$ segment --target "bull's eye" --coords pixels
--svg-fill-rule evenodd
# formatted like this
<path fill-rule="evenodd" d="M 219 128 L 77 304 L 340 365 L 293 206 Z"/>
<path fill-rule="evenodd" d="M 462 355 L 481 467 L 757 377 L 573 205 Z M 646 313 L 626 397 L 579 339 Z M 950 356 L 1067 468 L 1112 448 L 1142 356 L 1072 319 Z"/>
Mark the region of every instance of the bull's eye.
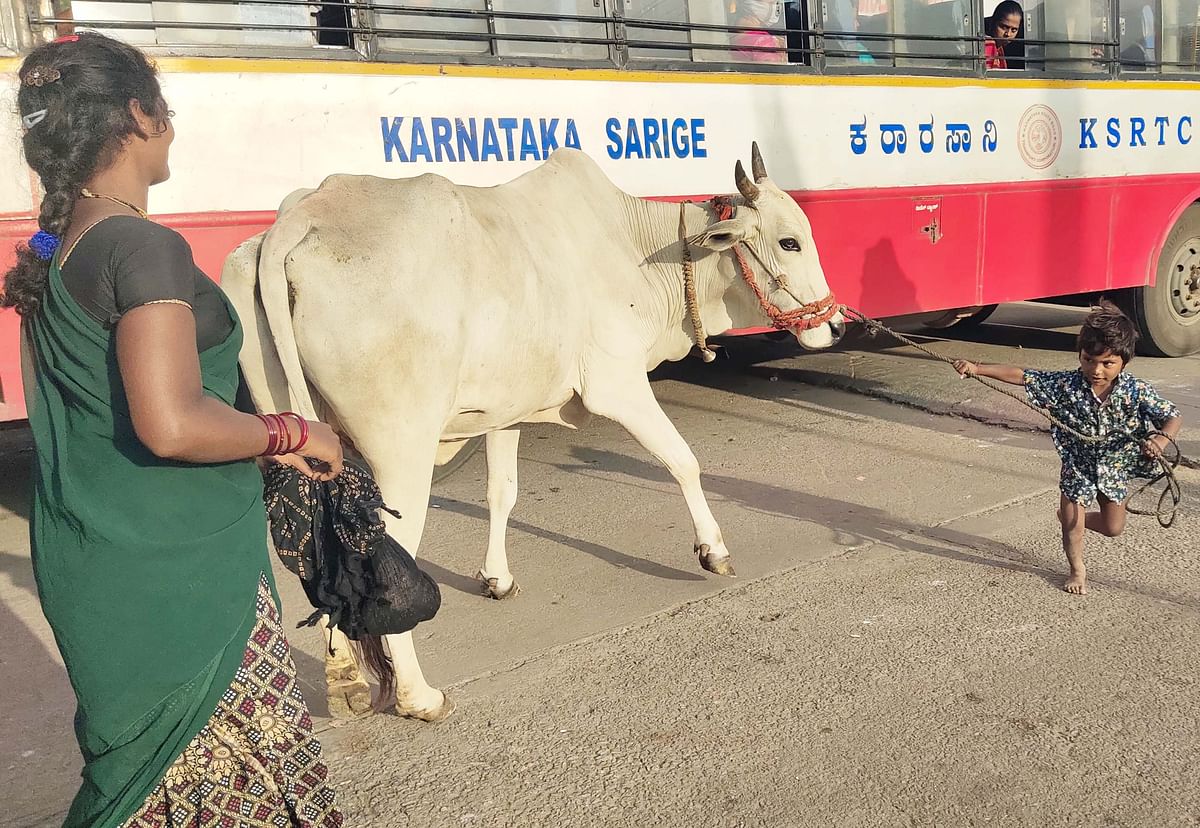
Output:
<path fill-rule="evenodd" d="M 779 245 L 783 250 L 791 252 L 798 252 L 802 249 L 799 243 L 795 238 L 789 237 L 779 240 Z"/>

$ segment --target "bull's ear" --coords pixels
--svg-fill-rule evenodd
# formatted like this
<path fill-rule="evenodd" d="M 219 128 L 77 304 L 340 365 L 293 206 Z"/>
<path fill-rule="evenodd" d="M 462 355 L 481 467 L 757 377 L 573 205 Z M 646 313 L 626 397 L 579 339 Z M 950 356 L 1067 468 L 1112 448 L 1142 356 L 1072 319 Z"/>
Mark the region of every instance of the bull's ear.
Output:
<path fill-rule="evenodd" d="M 747 239 L 749 234 L 749 226 L 740 216 L 710 225 L 705 231 L 690 239 L 691 243 L 716 251 L 724 251 Z"/>

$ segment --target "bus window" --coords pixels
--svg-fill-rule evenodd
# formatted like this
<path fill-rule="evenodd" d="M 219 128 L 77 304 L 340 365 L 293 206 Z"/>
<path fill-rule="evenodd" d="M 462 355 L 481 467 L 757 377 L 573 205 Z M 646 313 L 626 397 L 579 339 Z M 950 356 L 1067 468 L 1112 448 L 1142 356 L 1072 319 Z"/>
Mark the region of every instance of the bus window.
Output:
<path fill-rule="evenodd" d="M 604 60 L 609 57 L 607 26 L 602 20 L 594 23 L 571 18 L 600 17 L 604 9 L 590 0 L 475 0 L 408 0 L 404 5 L 417 5 L 440 13 L 395 12 L 378 5 L 374 13 L 375 26 L 384 30 L 379 42 L 380 52 L 419 53 L 452 53 L 462 55 L 556 58 Z M 418 32 L 428 32 L 430 37 L 421 37 Z M 489 32 L 489 17 L 493 27 Z"/>
<path fill-rule="evenodd" d="M 916 57 L 897 56 L 897 65 L 968 70 L 971 66 L 973 51 L 970 38 L 975 29 L 971 4 L 965 0 L 905 0 L 897 3 L 897 31 L 909 35 L 923 36 L 931 39 L 900 41 L 905 53 Z"/>
<path fill-rule="evenodd" d="M 73 18 L 81 27 L 95 30 L 139 46 L 312 46 L 315 41 L 311 30 L 314 25 L 310 7 L 303 5 L 273 5 L 245 3 L 160 2 L 121 2 L 117 0 L 74 0 L 70 5 Z M 126 25 L 110 28 L 104 26 L 105 22 L 143 24 L 135 29 Z M 260 28 L 243 28 L 246 24 Z"/>
<path fill-rule="evenodd" d="M 719 23 L 723 21 L 722 0 L 710 0 L 706 3 L 695 0 L 627 0 L 624 12 L 627 36 L 631 43 L 629 53 L 632 60 L 674 60 L 679 61 L 712 59 L 704 50 L 697 50 L 693 59 L 690 43 L 705 32 L 689 32 L 687 27 L 694 23 Z M 639 25 L 639 23 L 677 24 L 675 28 L 669 26 Z M 713 9 L 720 15 L 721 20 L 714 19 Z M 707 42 L 701 37 L 700 42 Z M 719 39 L 711 42 L 720 43 Z"/>
<path fill-rule="evenodd" d="M 1161 58 L 1163 70 L 1169 72 L 1200 72 L 1200 0 L 1163 0 L 1161 8 L 1162 14 L 1162 53 Z"/>
<path fill-rule="evenodd" d="M 887 66 L 937 68 L 970 71 L 973 59 L 972 34 L 975 30 L 973 8 L 968 0 L 822 0 L 826 30 L 834 34 L 825 38 L 826 61 L 831 65 L 877 64 Z"/>
<path fill-rule="evenodd" d="M 1054 72 L 1091 73 L 1107 72 L 1113 57 L 1111 48 L 1107 44 L 1113 41 L 1110 23 L 1110 6 L 1106 0 L 1032 0 L 1025 8 L 1025 23 L 1027 43 L 1025 50 L 1025 69 Z"/>
<path fill-rule="evenodd" d="M 493 0 L 494 12 L 536 13 L 561 18 L 542 20 L 512 19 L 496 16 L 495 30 L 498 37 L 497 50 L 499 55 L 520 56 L 557 57 L 588 60 L 606 60 L 610 53 L 607 41 L 608 29 L 604 21 L 594 23 L 562 18 L 597 17 L 603 15 L 603 9 L 591 0 Z"/>
<path fill-rule="evenodd" d="M 799 0 L 644 0 L 625 0 L 624 14 L 631 59 L 709 62 L 727 62 L 760 65 L 807 63 L 810 46 L 806 33 L 807 5 Z"/>
<path fill-rule="evenodd" d="M 391 12 L 380 6 L 374 10 L 374 26 L 381 31 L 378 42 L 379 52 L 430 53 L 453 53 L 465 55 L 486 55 L 491 51 L 486 18 L 482 15 L 425 14 Z M 485 11 L 485 0 L 407 0 L 406 5 L 453 12 Z M 428 33 L 430 37 L 421 37 L 418 33 Z"/>
<path fill-rule="evenodd" d="M 731 59 L 736 62 L 755 64 L 787 64 L 786 38 L 774 32 L 785 25 L 782 4 L 779 0 L 737 0 L 730 5 L 729 24 L 737 30 L 730 33 Z"/>
<path fill-rule="evenodd" d="M 1161 17 L 1157 0 L 1119 0 L 1118 34 L 1119 49 L 1118 58 L 1122 72 L 1131 72 L 1154 70 L 1157 65 L 1157 45 L 1159 41 L 1157 26 Z"/>

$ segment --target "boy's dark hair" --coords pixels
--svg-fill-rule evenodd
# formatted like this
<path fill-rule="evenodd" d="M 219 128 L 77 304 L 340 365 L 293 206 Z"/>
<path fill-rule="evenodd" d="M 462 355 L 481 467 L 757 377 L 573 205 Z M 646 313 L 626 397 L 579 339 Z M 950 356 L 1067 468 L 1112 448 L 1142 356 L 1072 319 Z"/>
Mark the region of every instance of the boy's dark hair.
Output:
<path fill-rule="evenodd" d="M 167 113 L 154 66 L 147 56 L 132 46 L 97 33 L 82 32 L 33 48 L 19 68 L 17 103 L 26 127 L 22 142 L 26 161 L 39 177 L 45 193 L 38 218 L 39 229 L 61 239 L 67 228 L 81 187 L 113 161 L 129 135 L 146 138 L 128 106 L 135 99 L 144 114 L 160 120 L 165 130 Z M 14 307 L 25 317 L 36 312 L 46 286 L 49 265 L 23 242 L 17 245 L 17 263 L 5 274 L 0 299 L 0 307 Z"/>
<path fill-rule="evenodd" d="M 1093 357 L 1108 352 L 1121 357 L 1126 364 L 1133 358 L 1139 334 L 1135 325 L 1118 307 L 1106 300 L 1101 301 L 1086 318 L 1077 339 L 1078 349 Z"/>

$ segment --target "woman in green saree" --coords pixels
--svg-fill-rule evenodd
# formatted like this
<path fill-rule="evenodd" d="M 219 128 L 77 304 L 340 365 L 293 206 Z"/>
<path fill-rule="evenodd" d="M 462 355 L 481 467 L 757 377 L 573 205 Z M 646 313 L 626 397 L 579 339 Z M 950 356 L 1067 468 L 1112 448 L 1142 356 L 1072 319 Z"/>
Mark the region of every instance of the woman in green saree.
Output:
<path fill-rule="evenodd" d="M 267 454 L 325 480 L 341 471 L 340 441 L 328 426 L 291 415 L 244 413 L 234 408 L 242 327 L 222 291 L 196 268 L 182 236 L 145 218 L 148 189 L 168 178 L 168 151 L 175 132 L 152 65 L 136 48 L 97 34 L 82 32 L 36 47 L 22 63 L 18 98 L 25 156 L 45 189 L 36 236 L 18 248 L 18 261 L 5 278 L 0 304 L 17 309 L 22 318 L 28 412 L 36 446 L 31 544 L 38 593 L 78 700 L 75 729 L 84 761 L 82 785 L 66 819 L 66 826 L 340 826 L 342 822 L 282 630 L 268 556 L 261 476 L 253 458 Z"/>

